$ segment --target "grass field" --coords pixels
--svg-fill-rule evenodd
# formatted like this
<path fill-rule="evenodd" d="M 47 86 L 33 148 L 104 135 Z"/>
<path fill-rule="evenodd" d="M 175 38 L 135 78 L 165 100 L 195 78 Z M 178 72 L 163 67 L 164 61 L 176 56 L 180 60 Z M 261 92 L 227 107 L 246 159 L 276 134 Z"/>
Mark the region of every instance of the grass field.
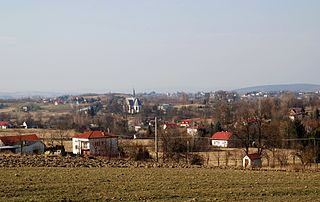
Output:
<path fill-rule="evenodd" d="M 173 168 L 32 168 L 25 167 L 21 168 L 0 168 L 0 201 L 7 201 L 83 201 L 99 200 L 108 201 L 212 201 L 216 200 L 221 201 L 236 201 L 240 200 L 249 201 L 320 201 L 320 173 L 255 171 L 250 171 L 196 168 L 183 169 Z"/>

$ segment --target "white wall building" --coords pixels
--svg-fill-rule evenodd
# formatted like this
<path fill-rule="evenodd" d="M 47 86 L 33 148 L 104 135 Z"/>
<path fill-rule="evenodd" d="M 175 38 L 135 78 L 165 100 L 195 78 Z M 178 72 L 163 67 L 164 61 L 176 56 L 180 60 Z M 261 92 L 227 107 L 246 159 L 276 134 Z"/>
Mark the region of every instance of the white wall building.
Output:
<path fill-rule="evenodd" d="M 118 137 L 116 136 L 99 131 L 89 131 L 91 132 L 87 132 L 80 134 L 76 135 L 72 138 L 73 150 L 73 154 L 97 155 L 100 156 L 114 156 L 118 154 Z"/>
<path fill-rule="evenodd" d="M 237 140 L 238 140 L 237 137 L 230 132 L 217 132 L 211 136 L 211 142 L 212 146 L 219 147 L 236 147 L 238 143 Z"/>
<path fill-rule="evenodd" d="M 10 136 L 1 136 L 0 139 L 0 150 L 3 151 L 11 151 L 15 153 L 34 154 L 39 154 L 44 153 L 45 147 L 44 143 L 39 139 L 37 135 L 33 134 L 32 135 L 28 135 Z"/>

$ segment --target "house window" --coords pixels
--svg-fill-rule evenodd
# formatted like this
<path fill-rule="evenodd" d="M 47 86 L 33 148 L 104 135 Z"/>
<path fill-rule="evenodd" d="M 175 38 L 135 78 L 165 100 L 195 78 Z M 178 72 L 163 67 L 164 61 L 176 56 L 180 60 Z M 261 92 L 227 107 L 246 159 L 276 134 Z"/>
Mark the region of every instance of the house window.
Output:
<path fill-rule="evenodd" d="M 88 149 L 88 142 L 82 142 L 82 148 L 86 149 L 87 147 Z"/>

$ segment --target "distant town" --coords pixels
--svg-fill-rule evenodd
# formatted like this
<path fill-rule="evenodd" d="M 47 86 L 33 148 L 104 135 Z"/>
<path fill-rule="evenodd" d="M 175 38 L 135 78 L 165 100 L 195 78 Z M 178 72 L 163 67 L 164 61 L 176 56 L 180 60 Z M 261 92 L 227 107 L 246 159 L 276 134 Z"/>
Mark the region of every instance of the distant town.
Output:
<path fill-rule="evenodd" d="M 0 99 L 0 151 L 5 152 L 33 154 L 62 154 L 119 157 L 127 157 L 137 159 L 151 158 L 158 161 L 179 161 L 189 155 L 188 161 L 198 161 L 203 165 L 206 158 L 208 163 L 219 164 L 223 161 L 228 161 L 228 157 L 218 160 L 213 156 L 210 161 L 205 157 L 201 156 L 201 152 L 225 152 L 235 160 L 231 165 L 254 166 L 260 167 L 280 165 L 299 164 L 303 167 L 316 163 L 320 160 L 319 146 L 320 134 L 320 91 L 308 92 L 276 91 L 269 92 L 255 91 L 240 94 L 234 91 L 223 91 L 188 93 L 183 92 L 169 93 L 136 93 L 134 88 L 131 94 L 116 93 L 98 94 L 68 95 L 53 97 L 34 97 L 15 99 Z M 252 163 L 258 158 L 258 163 Z M 244 161 L 243 156 L 249 159 Z"/>

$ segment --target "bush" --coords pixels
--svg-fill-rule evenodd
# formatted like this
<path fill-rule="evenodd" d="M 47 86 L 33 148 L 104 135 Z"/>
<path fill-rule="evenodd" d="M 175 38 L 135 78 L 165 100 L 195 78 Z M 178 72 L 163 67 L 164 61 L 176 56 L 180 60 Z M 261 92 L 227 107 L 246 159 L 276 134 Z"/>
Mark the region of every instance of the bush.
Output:
<path fill-rule="evenodd" d="M 128 150 L 126 150 L 126 156 L 127 156 L 131 159 L 135 160 L 136 161 L 144 161 L 149 159 L 153 159 L 152 158 L 147 148 L 141 145 L 136 145 L 132 147 Z"/>
<path fill-rule="evenodd" d="M 190 138 L 187 139 L 186 137 L 182 135 L 179 131 L 175 130 L 171 130 L 166 133 L 161 134 L 162 147 L 163 155 L 164 160 L 172 160 L 178 162 L 179 162 L 181 158 L 185 158 L 186 152 L 187 154 L 190 146 L 189 144 L 188 146 L 188 142 L 190 142 Z"/>
<path fill-rule="evenodd" d="M 151 157 L 148 150 L 144 147 L 140 146 L 137 150 L 137 152 L 135 154 L 134 159 L 137 161 L 141 161 L 151 159 Z"/>
<path fill-rule="evenodd" d="M 204 159 L 201 155 L 197 154 L 192 154 L 190 157 L 190 164 L 193 165 L 203 165 L 204 163 Z"/>

